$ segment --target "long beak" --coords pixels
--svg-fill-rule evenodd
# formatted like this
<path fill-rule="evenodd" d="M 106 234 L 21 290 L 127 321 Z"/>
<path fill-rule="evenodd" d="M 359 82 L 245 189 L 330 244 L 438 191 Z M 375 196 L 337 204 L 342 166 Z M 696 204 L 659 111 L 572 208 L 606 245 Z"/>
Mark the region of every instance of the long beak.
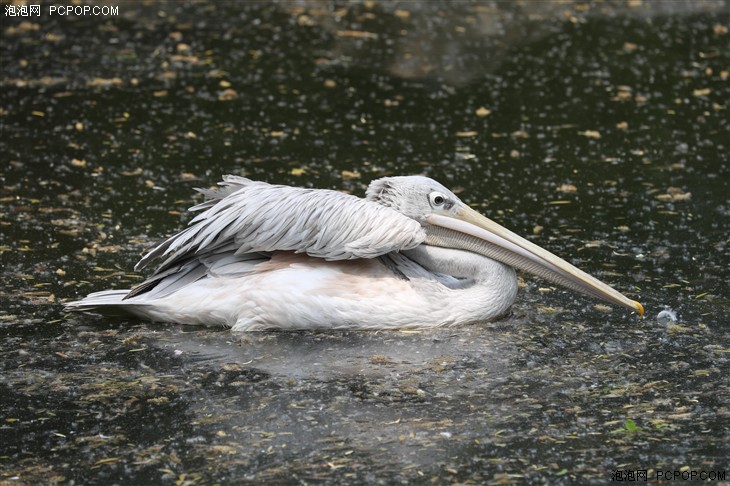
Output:
<path fill-rule="evenodd" d="M 461 205 L 453 215 L 431 214 L 426 219 L 432 228 L 427 231 L 426 245 L 455 247 L 472 251 L 533 274 L 581 293 L 629 308 L 643 317 L 644 309 L 640 303 L 630 299 L 611 287 L 577 268 L 566 261 L 503 227 L 465 205 Z"/>

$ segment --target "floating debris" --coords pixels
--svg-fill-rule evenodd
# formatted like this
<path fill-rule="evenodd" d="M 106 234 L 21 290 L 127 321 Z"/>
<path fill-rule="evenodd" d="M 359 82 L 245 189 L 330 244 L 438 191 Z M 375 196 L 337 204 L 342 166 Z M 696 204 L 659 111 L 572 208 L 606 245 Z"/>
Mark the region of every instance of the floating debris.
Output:
<path fill-rule="evenodd" d="M 579 132 L 579 136 L 580 135 L 590 138 L 596 139 L 600 139 L 601 135 L 599 131 L 593 130 L 586 130 L 582 132 Z"/>
<path fill-rule="evenodd" d="M 482 106 L 475 110 L 475 112 L 476 116 L 481 117 L 485 117 L 491 114 L 490 110 L 483 106 Z"/>
<path fill-rule="evenodd" d="M 661 194 L 654 197 L 660 201 L 671 202 L 682 202 L 690 200 L 692 195 L 690 192 L 686 192 L 682 189 L 677 187 L 668 187 L 666 193 L 667 194 Z"/>
<path fill-rule="evenodd" d="M 675 312 L 669 307 L 665 307 L 665 309 L 660 312 L 657 316 L 657 322 L 663 325 L 666 325 L 670 323 L 677 323 L 677 316 Z"/>
<path fill-rule="evenodd" d="M 576 186 L 571 184 L 563 184 L 559 186 L 557 190 L 560 192 L 567 193 L 574 193 L 578 190 Z"/>

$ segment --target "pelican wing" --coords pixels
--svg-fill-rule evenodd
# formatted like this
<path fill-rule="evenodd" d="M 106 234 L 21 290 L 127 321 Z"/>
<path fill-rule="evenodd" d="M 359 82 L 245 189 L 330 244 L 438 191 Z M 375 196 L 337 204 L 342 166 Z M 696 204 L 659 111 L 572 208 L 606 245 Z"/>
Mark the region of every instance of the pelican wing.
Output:
<path fill-rule="evenodd" d="M 186 229 L 164 241 L 144 256 L 136 266 L 136 270 L 144 268 L 156 257 L 167 257 L 154 274 L 159 274 L 192 258 L 198 259 L 235 248 L 235 255 L 261 252 L 292 251 L 329 260 L 339 260 L 376 257 L 395 251 L 415 248 L 425 240 L 425 233 L 420 223 L 393 210 L 370 201 L 335 191 L 274 185 L 231 175 L 225 176 L 220 189 L 212 190 L 202 189 L 208 200 L 191 208 L 191 212 L 205 210 L 195 217 Z"/>

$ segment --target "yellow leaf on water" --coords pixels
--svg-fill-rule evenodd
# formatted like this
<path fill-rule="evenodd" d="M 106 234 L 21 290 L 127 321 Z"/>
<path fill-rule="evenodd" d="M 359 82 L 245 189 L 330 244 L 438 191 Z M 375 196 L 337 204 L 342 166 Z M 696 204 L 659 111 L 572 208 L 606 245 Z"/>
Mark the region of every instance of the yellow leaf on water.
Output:
<path fill-rule="evenodd" d="M 131 171 L 123 171 L 122 170 L 121 175 L 126 176 L 134 176 L 142 174 L 143 170 L 141 167 L 139 167 Z"/>
<path fill-rule="evenodd" d="M 488 109 L 482 106 L 475 111 L 476 116 L 481 117 L 485 117 L 491 114 L 491 111 Z"/>
<path fill-rule="evenodd" d="M 337 36 L 341 37 L 345 37 L 361 39 L 378 39 L 378 34 L 370 32 L 353 30 L 345 30 L 343 31 L 337 31 Z"/>
<path fill-rule="evenodd" d="M 575 185 L 569 184 L 562 184 L 558 189 L 559 192 L 570 193 L 578 192 L 577 191 L 577 187 Z"/>
<path fill-rule="evenodd" d="M 595 130 L 587 130 L 583 132 L 579 132 L 580 135 L 590 138 L 596 139 L 600 139 L 601 137 L 601 133 Z"/>
<path fill-rule="evenodd" d="M 397 9 L 392 13 L 395 13 L 393 14 L 401 19 L 406 19 L 410 18 L 411 14 L 411 12 L 406 10 L 401 9 Z"/>
<path fill-rule="evenodd" d="M 103 87 L 114 86 L 123 84 L 122 78 L 117 77 L 111 78 L 94 78 L 86 82 L 87 87 Z"/>
<path fill-rule="evenodd" d="M 356 171 L 343 170 L 341 173 L 341 177 L 345 180 L 353 180 L 360 179 L 361 175 L 360 172 Z"/>

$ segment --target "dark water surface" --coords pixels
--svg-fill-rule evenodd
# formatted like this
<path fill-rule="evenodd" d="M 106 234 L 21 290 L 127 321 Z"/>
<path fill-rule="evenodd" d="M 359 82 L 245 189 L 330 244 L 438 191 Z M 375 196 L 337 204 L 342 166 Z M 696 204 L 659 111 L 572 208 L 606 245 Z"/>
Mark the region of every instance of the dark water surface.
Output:
<path fill-rule="evenodd" d="M 119 2 L 119 17 L 70 16 L 2 17 L 0 52 L 1 251 L 3 275 L 0 291 L 0 480 L 9 484 L 386 483 L 456 483 L 471 484 L 609 482 L 616 470 L 683 471 L 730 470 L 730 239 L 730 9 L 727 2 L 497 3 L 300 3 L 193 3 Z M 381 175 L 422 173 L 440 180 L 485 214 L 640 300 L 648 310 L 645 320 L 527 277 L 513 314 L 500 322 L 432 332 L 238 333 L 63 314 L 62 303 L 98 289 L 128 287 L 142 280 L 131 268 L 148 245 L 185 225 L 194 186 L 211 186 L 226 172 L 278 183 L 342 189 L 361 195 L 368 181 Z M 677 313 L 677 322 L 655 319 L 667 305 Z"/>

